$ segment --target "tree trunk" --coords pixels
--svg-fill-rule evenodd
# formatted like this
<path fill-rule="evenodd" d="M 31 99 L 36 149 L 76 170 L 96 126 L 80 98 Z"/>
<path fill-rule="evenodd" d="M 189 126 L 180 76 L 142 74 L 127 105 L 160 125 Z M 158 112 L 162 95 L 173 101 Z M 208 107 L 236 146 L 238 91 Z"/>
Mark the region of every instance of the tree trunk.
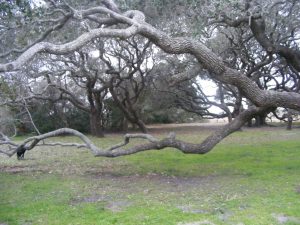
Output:
<path fill-rule="evenodd" d="M 129 100 L 128 103 L 130 104 L 129 106 L 124 103 L 121 102 L 116 93 L 113 87 L 110 87 L 109 89 L 112 96 L 115 102 L 117 107 L 122 111 L 124 116 L 130 123 L 135 124 L 136 124 L 143 133 L 147 133 L 147 129 L 143 121 L 139 119 L 139 117 L 137 113 L 133 108 Z"/>
<path fill-rule="evenodd" d="M 293 119 L 291 113 L 288 113 L 288 120 L 286 129 L 288 130 L 292 130 L 292 125 Z"/>
<path fill-rule="evenodd" d="M 258 127 L 265 126 L 266 124 L 266 115 L 258 115 L 256 116 L 255 117 L 255 126 Z"/>
<path fill-rule="evenodd" d="M 228 122 L 232 122 L 233 119 L 231 114 L 232 113 L 228 114 Z"/>
<path fill-rule="evenodd" d="M 124 117 L 122 123 L 122 131 L 127 132 L 128 132 L 128 121 L 124 115 Z"/>
<path fill-rule="evenodd" d="M 252 119 L 250 119 L 249 121 L 248 119 L 247 125 L 248 127 L 252 127 L 253 123 L 252 125 Z"/>
<path fill-rule="evenodd" d="M 92 108 L 90 115 L 90 129 L 91 135 L 99 137 L 104 137 L 104 134 L 102 122 L 101 113 L 97 112 L 97 110 L 93 109 Z"/>
<path fill-rule="evenodd" d="M 142 120 L 138 120 L 136 123 L 141 131 L 144 133 L 147 133 L 148 132 L 147 128 Z"/>

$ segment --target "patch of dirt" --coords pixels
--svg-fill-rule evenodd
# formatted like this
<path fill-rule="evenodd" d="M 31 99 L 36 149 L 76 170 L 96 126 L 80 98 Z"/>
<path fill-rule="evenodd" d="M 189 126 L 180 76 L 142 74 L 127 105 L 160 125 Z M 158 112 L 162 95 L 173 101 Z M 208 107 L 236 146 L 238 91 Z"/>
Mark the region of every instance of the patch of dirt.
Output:
<path fill-rule="evenodd" d="M 300 194 L 300 186 L 296 188 L 296 193 Z"/>
<path fill-rule="evenodd" d="M 229 211 L 230 210 L 220 209 L 214 210 L 213 212 L 211 211 L 204 210 L 191 205 L 185 205 L 181 206 L 177 206 L 178 209 L 182 210 L 182 212 L 186 213 L 203 214 L 217 214 L 219 219 L 222 221 L 226 221 L 231 217 L 233 216 L 233 212 Z"/>
<path fill-rule="evenodd" d="M 43 170 L 34 168 L 30 166 L 0 166 L 0 172 L 5 172 L 14 174 L 26 172 L 46 172 Z"/>
<path fill-rule="evenodd" d="M 145 178 L 152 182 L 165 186 L 166 190 L 170 192 L 174 192 L 176 193 L 185 192 L 192 189 L 197 188 L 204 188 L 209 185 L 213 184 L 217 177 L 212 175 L 208 176 L 198 177 L 185 177 L 167 176 L 156 174 L 148 174 Z"/>
<path fill-rule="evenodd" d="M 221 221 L 226 221 L 231 217 L 233 216 L 233 212 L 229 211 L 230 210 L 225 210 L 219 209 L 218 212 L 218 216 Z"/>
<path fill-rule="evenodd" d="M 113 212 L 118 212 L 122 211 L 131 205 L 132 203 L 128 201 L 110 201 L 106 206 L 105 208 L 108 209 Z"/>
<path fill-rule="evenodd" d="M 154 134 L 152 135 L 159 134 L 167 134 L 171 132 L 176 132 L 176 134 L 187 134 L 195 132 L 201 132 L 205 131 L 205 133 L 219 129 L 221 127 L 227 123 L 223 122 L 217 122 L 219 123 L 213 122 L 206 122 L 202 123 L 183 123 L 175 124 L 177 123 L 165 124 L 153 124 L 147 125 L 147 127 L 149 134 Z M 120 131 L 108 132 L 106 133 L 112 136 L 117 135 L 128 133 L 135 133 L 140 132 L 137 130 L 129 130 L 126 132 Z"/>
<path fill-rule="evenodd" d="M 192 206 L 188 205 L 181 205 L 183 206 L 178 206 L 176 207 L 182 211 L 182 212 L 186 213 L 201 214 L 209 214 L 209 212 L 202 209 L 197 209 Z"/>
<path fill-rule="evenodd" d="M 78 197 L 71 200 L 70 204 L 74 206 L 75 205 L 83 203 L 94 203 L 101 202 L 105 205 L 104 208 L 109 210 L 113 212 L 118 212 L 122 211 L 131 205 L 133 204 L 129 201 L 125 200 L 113 200 L 110 196 L 104 195 L 99 195 L 101 196 L 96 196 L 82 197 L 78 196 Z"/>
<path fill-rule="evenodd" d="M 215 224 L 209 221 L 205 220 L 206 221 L 191 222 L 185 223 L 181 223 L 183 222 L 176 224 L 179 225 L 215 225 Z"/>
<path fill-rule="evenodd" d="M 187 133 L 187 134 L 195 132 L 201 133 L 202 132 L 206 133 L 210 131 L 214 131 L 227 124 L 226 120 L 225 122 L 220 120 L 219 122 L 215 121 L 210 122 L 198 123 L 192 123 L 172 124 L 158 124 L 148 125 L 147 127 L 150 133 L 159 134 L 164 133 L 175 132 L 179 134 L 183 134 Z M 241 129 L 246 130 L 256 130 L 271 131 L 279 129 L 281 130 L 286 126 L 272 126 L 252 127 L 247 127 L 245 126 Z"/>
<path fill-rule="evenodd" d="M 181 177 L 161 175 L 161 174 L 150 173 L 143 175 L 129 175 L 124 176 L 104 173 L 93 170 L 92 173 L 85 174 L 85 177 L 92 176 L 92 178 L 96 182 L 95 189 L 91 190 L 94 195 L 87 197 L 73 199 L 71 204 L 79 204 L 82 202 L 103 202 L 104 208 L 116 212 L 124 210 L 127 207 L 135 203 L 135 195 L 143 196 L 143 198 L 150 201 L 155 200 L 162 203 L 167 202 L 171 199 L 177 199 L 172 204 L 184 212 L 191 213 L 207 214 L 212 212 L 207 211 L 199 205 L 200 200 L 199 199 L 201 195 L 199 191 L 211 190 L 212 192 L 219 192 L 219 190 L 224 188 L 222 185 L 218 176 L 192 177 Z M 188 205 L 186 205 L 186 197 L 191 198 Z M 226 213 L 226 218 L 229 217 Z M 195 196 L 196 198 L 190 197 Z"/>
<path fill-rule="evenodd" d="M 296 224 L 300 224 L 300 218 L 296 218 L 296 217 L 289 216 L 282 214 L 277 214 L 273 213 L 272 215 L 274 219 L 275 218 L 278 222 L 280 224 L 291 223 Z"/>
<path fill-rule="evenodd" d="M 185 123 L 183 124 L 161 124 L 151 125 L 147 126 L 149 133 L 155 134 L 159 134 L 172 132 L 176 132 L 176 134 L 187 134 L 195 132 L 200 132 L 204 130 L 205 128 L 205 132 L 212 131 L 214 131 L 218 129 L 226 123 Z"/>
<path fill-rule="evenodd" d="M 139 175 L 139 174 L 127 176 L 119 175 L 111 173 L 111 174 L 104 171 L 99 172 L 93 171 L 87 171 L 85 175 L 89 175 L 96 179 L 109 179 L 114 183 L 119 182 L 123 184 L 133 184 L 141 182 L 143 183 L 147 182 L 148 183 L 152 183 L 161 185 L 165 185 L 168 191 L 174 192 L 183 191 L 194 187 L 205 186 L 215 181 L 219 177 L 213 175 L 201 177 L 186 177 L 168 176 L 160 174 L 153 173 L 149 173 L 145 175 Z"/>
<path fill-rule="evenodd" d="M 76 205 L 82 203 L 88 203 L 105 202 L 111 200 L 111 198 L 107 196 L 102 195 L 100 196 L 92 196 L 84 197 L 78 196 L 75 198 L 71 199 L 70 204 L 72 205 Z"/>

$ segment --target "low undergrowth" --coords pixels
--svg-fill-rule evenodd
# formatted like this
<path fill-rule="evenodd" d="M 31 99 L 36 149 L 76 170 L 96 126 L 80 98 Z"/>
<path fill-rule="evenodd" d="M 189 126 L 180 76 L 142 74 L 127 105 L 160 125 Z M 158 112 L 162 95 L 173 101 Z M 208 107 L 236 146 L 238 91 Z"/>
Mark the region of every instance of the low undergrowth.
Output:
<path fill-rule="evenodd" d="M 18 161 L 14 158 L 0 157 L 0 224 L 60 224 L 168 224 L 247 224 L 251 225 L 282 224 L 300 224 L 300 130 L 287 131 L 277 128 L 260 130 L 254 129 L 236 133 L 225 140 L 211 152 L 205 155 L 185 155 L 173 149 L 168 149 L 161 151 L 150 151 L 124 157 L 112 159 L 94 157 L 87 151 L 83 149 L 45 147 L 28 152 L 23 161 Z M 210 131 L 203 130 L 199 133 L 191 132 L 181 132 L 180 137 L 185 140 L 197 142 L 207 136 Z M 103 139 L 94 139 L 100 146 L 107 146 L 121 140 L 121 136 L 115 135 L 110 135 Z M 73 141 L 73 137 L 55 138 L 61 141 Z"/>

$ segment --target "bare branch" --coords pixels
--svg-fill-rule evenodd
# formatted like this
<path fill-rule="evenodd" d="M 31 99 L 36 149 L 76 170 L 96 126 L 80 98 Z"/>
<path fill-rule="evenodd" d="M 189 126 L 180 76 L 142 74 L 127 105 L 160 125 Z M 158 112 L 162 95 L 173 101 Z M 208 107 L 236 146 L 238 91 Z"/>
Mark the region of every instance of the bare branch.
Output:
<path fill-rule="evenodd" d="M 39 136 L 41 134 L 34 122 L 30 112 L 28 108 L 26 100 L 23 98 L 24 106 L 27 113 L 29 117 L 30 121 L 34 128 L 34 129 Z"/>
<path fill-rule="evenodd" d="M 38 43 L 39 43 L 44 40 L 54 31 L 56 31 L 62 28 L 67 22 L 71 16 L 71 14 L 69 14 L 64 17 L 64 18 L 58 20 L 56 20 L 60 22 L 54 26 L 49 28 L 34 41 L 29 45 L 21 49 L 13 49 L 7 52 L 0 54 L 0 57 L 5 57 L 12 53 L 20 53 L 24 52 Z"/>
<path fill-rule="evenodd" d="M 176 54 L 182 54 L 186 53 L 194 55 L 201 64 L 210 71 L 211 75 L 215 79 L 223 83 L 231 84 L 239 88 L 245 96 L 252 101 L 255 105 L 267 107 L 280 106 L 300 110 L 300 94 L 296 93 L 278 92 L 262 90 L 251 80 L 238 71 L 227 67 L 223 61 L 215 54 L 203 44 L 188 38 L 173 38 L 149 25 L 144 22 L 144 16 L 141 12 L 135 11 L 130 11 L 122 15 L 114 12 L 106 8 L 101 7 L 97 7 L 89 10 L 82 11 L 81 14 L 89 14 L 93 12 L 98 12 L 107 13 L 119 21 L 130 24 L 131 26 L 125 29 L 111 29 L 105 28 L 95 29 L 83 34 L 75 40 L 65 44 L 59 45 L 55 45 L 50 43 L 44 42 L 39 43 L 30 48 L 11 63 L 0 64 L 0 71 L 6 71 L 19 69 L 30 59 L 36 54 L 40 52 L 46 52 L 56 54 L 64 54 L 74 50 L 82 46 L 97 37 L 114 37 L 127 38 L 138 33 L 142 35 L 150 40 L 166 52 Z"/>
<path fill-rule="evenodd" d="M 116 157 L 133 154 L 138 152 L 150 150 L 161 150 L 169 147 L 177 149 L 186 154 L 204 154 L 209 152 L 213 147 L 230 134 L 239 129 L 250 119 L 257 114 L 268 111 L 268 108 L 260 108 L 252 107 L 239 114 L 234 120 L 206 138 L 202 143 L 196 144 L 186 142 L 176 139 L 175 133 L 172 133 L 166 138 L 159 140 L 148 134 L 126 134 L 124 137 L 124 141 L 106 149 L 99 148 L 87 137 L 83 134 L 75 130 L 68 128 L 63 128 L 37 136 L 27 138 L 12 151 L 7 152 L 1 151 L 2 153 L 12 157 L 17 152 L 20 146 L 21 146 L 28 151 L 38 146 L 39 142 L 46 139 L 62 135 L 72 135 L 81 139 L 84 144 L 70 143 L 63 144 L 61 143 L 54 143 L 42 144 L 44 145 L 53 146 L 57 145 L 64 146 L 69 146 L 84 147 L 89 149 L 95 157 Z M 126 149 L 121 147 L 125 146 L 129 143 L 130 139 L 144 139 L 148 141 L 148 143 L 137 145 Z M 9 144 L 6 142 L 2 142 L 0 145 Z M 16 144 L 14 143 L 10 145 L 16 146 Z"/>
<path fill-rule="evenodd" d="M 91 41 L 97 37 L 112 37 L 127 38 L 136 34 L 138 30 L 137 24 L 136 20 L 143 20 L 144 18 L 141 13 L 131 11 L 126 14 L 122 16 L 108 9 L 102 7 L 98 7 L 77 13 L 82 14 L 88 14 L 95 11 L 97 12 L 101 12 L 110 14 L 117 19 L 120 18 L 124 22 L 131 24 L 133 25 L 125 29 L 113 29 L 105 28 L 107 29 L 100 28 L 91 30 L 88 32 L 83 34 L 76 39 L 72 41 L 65 44 L 58 45 L 47 42 L 40 42 L 32 46 L 19 56 L 16 60 L 9 63 L 4 64 L 0 64 L 0 72 L 11 71 L 21 69 L 23 65 L 31 59 L 37 54 L 43 52 L 60 55 L 61 54 L 65 54 L 73 51 L 81 47 Z M 131 19 L 127 17 L 133 17 Z"/>
<path fill-rule="evenodd" d="M 120 11 L 118 7 L 113 0 L 103 0 L 102 3 L 103 4 L 109 9 L 115 12 L 121 13 L 120 12 Z"/>

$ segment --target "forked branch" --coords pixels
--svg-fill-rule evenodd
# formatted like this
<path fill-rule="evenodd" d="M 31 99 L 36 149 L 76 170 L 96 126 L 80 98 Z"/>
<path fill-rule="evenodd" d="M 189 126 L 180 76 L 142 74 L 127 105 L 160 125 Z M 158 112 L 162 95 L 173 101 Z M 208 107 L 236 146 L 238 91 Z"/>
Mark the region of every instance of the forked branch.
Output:
<path fill-rule="evenodd" d="M 194 56 L 202 66 L 209 71 L 211 77 L 221 83 L 233 85 L 242 91 L 244 96 L 248 99 L 255 105 L 259 107 L 282 107 L 294 109 L 300 111 L 300 94 L 295 92 L 281 92 L 266 90 L 261 90 L 256 83 L 239 71 L 228 67 L 219 56 L 214 53 L 202 43 L 186 37 L 173 37 L 157 29 L 145 22 L 145 17 L 143 13 L 139 11 L 128 11 L 122 14 L 104 7 L 97 7 L 89 9 L 75 12 L 82 17 L 99 13 L 102 14 L 108 14 L 120 24 L 128 24 L 127 28 L 102 28 L 93 29 L 88 32 L 84 33 L 75 40 L 59 45 L 47 42 L 41 42 L 36 44 L 24 52 L 15 60 L 4 64 L 0 64 L 0 72 L 16 70 L 20 69 L 31 59 L 37 54 L 43 52 L 59 55 L 71 52 L 85 45 L 96 38 L 103 38 L 107 37 L 116 38 L 122 38 L 126 39 L 137 34 L 141 35 L 149 40 L 166 52 L 172 54 L 190 54 Z"/>
<path fill-rule="evenodd" d="M 259 114 L 269 110 L 266 108 L 251 107 L 243 112 L 232 121 L 208 137 L 202 142 L 197 144 L 191 143 L 176 139 L 175 133 L 170 133 L 167 137 L 160 140 L 148 134 L 126 134 L 123 141 L 120 143 L 105 149 L 102 149 L 98 147 L 85 135 L 75 130 L 68 128 L 64 128 L 40 135 L 25 139 L 20 145 L 12 142 L 0 142 L 0 145 L 10 145 L 10 151 L 6 151 L 0 150 L 0 153 L 6 154 L 10 157 L 17 153 L 21 146 L 26 152 L 38 146 L 54 146 L 58 145 L 63 146 L 74 146 L 80 148 L 86 148 L 90 150 L 95 157 L 117 157 L 136 153 L 149 150 L 161 150 L 169 147 L 177 149 L 186 154 L 204 154 L 209 152 L 217 144 L 226 137 L 235 131 L 240 129 L 246 122 L 257 114 Z M 60 135 L 72 135 L 78 137 L 84 143 L 44 143 L 40 144 L 41 141 L 52 137 L 62 136 Z M 147 141 L 146 143 L 136 145 L 132 147 L 123 148 L 130 143 L 130 139 L 143 139 Z"/>

